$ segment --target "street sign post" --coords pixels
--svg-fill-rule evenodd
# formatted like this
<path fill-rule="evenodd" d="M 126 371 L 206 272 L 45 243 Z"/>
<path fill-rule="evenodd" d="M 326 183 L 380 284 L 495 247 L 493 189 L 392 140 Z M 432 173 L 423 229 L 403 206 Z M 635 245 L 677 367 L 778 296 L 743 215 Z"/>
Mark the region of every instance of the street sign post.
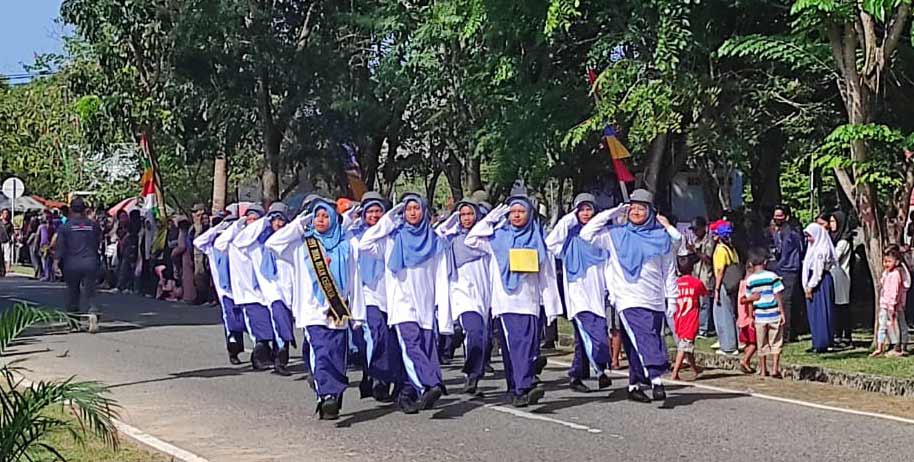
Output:
<path fill-rule="evenodd" d="M 9 177 L 2 183 L 2 193 L 11 199 L 11 211 L 10 222 L 13 223 L 15 215 L 15 209 L 16 199 L 22 196 L 24 192 L 24 183 L 18 177 Z M 13 239 L 11 235 L 9 239 Z"/>

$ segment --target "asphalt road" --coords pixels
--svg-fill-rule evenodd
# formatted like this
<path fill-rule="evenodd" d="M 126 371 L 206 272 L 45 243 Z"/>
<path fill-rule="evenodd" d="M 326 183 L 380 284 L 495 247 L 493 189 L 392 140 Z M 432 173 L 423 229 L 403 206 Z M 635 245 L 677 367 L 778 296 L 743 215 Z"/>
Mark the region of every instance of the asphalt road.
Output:
<path fill-rule="evenodd" d="M 25 358 L 31 379 L 73 376 L 107 382 L 123 408 L 122 420 L 154 436 L 213 461 L 363 460 L 383 461 L 496 460 L 502 462 L 552 459 L 573 461 L 606 460 L 880 460 L 909 453 L 912 425 L 687 387 L 669 387 L 666 404 L 642 404 L 625 401 L 625 379 L 616 379 L 610 393 L 576 394 L 565 389 L 564 367 L 552 364 L 542 376 L 548 387 L 545 400 L 522 411 L 501 404 L 502 379 L 484 380 L 480 385 L 487 395 L 481 399 L 452 394 L 441 399 L 436 409 L 411 416 L 370 400 L 358 400 L 358 373 L 351 374 L 351 389 L 347 392 L 340 420 L 326 423 L 314 417 L 315 397 L 302 377 L 300 360 L 294 361 L 295 376 L 286 378 L 227 364 L 218 309 L 165 303 L 128 295 L 100 294 L 99 303 L 105 314 L 100 334 L 47 333 L 31 337 L 12 349 L 10 358 Z M 0 279 L 0 310 L 22 299 L 53 307 L 62 305 L 63 287 L 19 278 Z M 457 364 L 446 368 L 447 385 L 456 392 L 463 381 Z"/>

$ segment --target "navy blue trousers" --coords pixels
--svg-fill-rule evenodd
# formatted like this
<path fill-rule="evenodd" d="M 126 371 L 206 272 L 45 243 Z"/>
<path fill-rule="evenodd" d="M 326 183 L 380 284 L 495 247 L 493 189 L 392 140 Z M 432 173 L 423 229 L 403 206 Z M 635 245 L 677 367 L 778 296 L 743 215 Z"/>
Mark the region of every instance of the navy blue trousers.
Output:
<path fill-rule="evenodd" d="M 256 342 L 270 341 L 274 340 L 273 322 L 271 317 L 270 310 L 264 305 L 257 303 L 240 305 L 243 309 L 248 331 L 252 338 Z"/>
<path fill-rule="evenodd" d="M 572 319 L 575 337 L 575 347 L 572 365 L 568 373 L 572 379 L 581 379 L 588 378 L 588 367 L 598 376 L 608 369 L 611 347 L 609 342 L 607 322 L 605 318 L 590 312 L 581 312 Z"/>
<path fill-rule="evenodd" d="M 349 334 L 349 329 L 332 329 L 322 326 L 308 326 L 305 330 L 305 335 L 310 347 L 309 362 L 312 373 L 314 386 L 318 398 L 329 396 L 340 398 L 348 385 L 347 369 Z"/>
<path fill-rule="evenodd" d="M 422 329 L 416 322 L 406 322 L 394 326 L 397 333 L 405 376 L 403 393 L 408 393 L 416 398 L 428 388 L 442 386 L 442 376 L 437 351 L 437 339 L 434 330 Z"/>
<path fill-rule="evenodd" d="M 500 315 L 498 319 L 500 326 L 500 341 L 508 391 L 517 396 L 526 395 L 534 386 L 534 379 L 535 375 L 534 364 L 540 352 L 540 323 L 537 316 L 521 314 L 513 314 L 509 313 Z"/>
<path fill-rule="evenodd" d="M 488 359 L 487 354 L 489 350 L 489 332 L 487 323 L 480 314 L 473 312 L 464 312 L 457 318 L 464 332 L 464 337 L 463 346 L 465 359 L 462 371 L 468 379 L 475 380 L 481 379 L 485 372 L 485 367 Z"/>
<path fill-rule="evenodd" d="M 652 381 L 657 381 L 669 369 L 669 358 L 663 336 L 663 329 L 665 321 L 665 313 L 644 308 L 628 308 L 620 311 L 620 319 L 624 327 L 622 339 L 624 348 L 629 362 L 629 381 L 630 389 L 639 385 L 651 385 Z"/>

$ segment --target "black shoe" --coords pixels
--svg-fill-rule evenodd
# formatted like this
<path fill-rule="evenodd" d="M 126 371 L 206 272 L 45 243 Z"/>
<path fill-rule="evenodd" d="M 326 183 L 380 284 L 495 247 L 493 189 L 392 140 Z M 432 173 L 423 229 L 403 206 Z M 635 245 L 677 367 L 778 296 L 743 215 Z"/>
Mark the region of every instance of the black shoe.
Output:
<path fill-rule="evenodd" d="M 628 399 L 632 401 L 643 403 L 650 403 L 651 399 L 644 392 L 644 391 L 639 388 L 637 389 L 628 391 Z"/>
<path fill-rule="evenodd" d="M 291 376 L 292 372 L 284 365 L 278 364 L 280 363 L 276 363 L 275 365 L 274 363 L 273 373 L 280 376 L 287 377 Z"/>
<path fill-rule="evenodd" d="M 374 396 L 374 384 L 372 379 L 366 375 L 363 374 L 363 377 L 359 384 L 360 398 L 361 399 L 369 398 Z"/>
<path fill-rule="evenodd" d="M 612 381 L 610 377 L 605 373 L 601 374 L 598 380 L 598 385 L 600 390 L 606 389 L 612 385 Z"/>
<path fill-rule="evenodd" d="M 493 374 L 495 373 L 495 369 L 490 365 L 486 365 L 485 368 L 485 372 L 488 374 Z"/>
<path fill-rule="evenodd" d="M 556 348 L 556 346 L 554 342 L 546 342 L 548 343 L 544 343 L 541 347 L 541 350 L 555 350 Z"/>
<path fill-rule="evenodd" d="M 267 343 L 265 342 L 258 342 L 253 349 L 251 356 L 251 360 L 252 368 L 256 371 L 260 371 L 272 369 L 274 365 L 272 358 L 272 352 Z"/>
<path fill-rule="evenodd" d="M 665 401 L 666 397 L 665 387 L 661 384 L 662 385 L 652 385 L 652 397 L 654 401 Z"/>
<path fill-rule="evenodd" d="M 570 383 L 569 388 L 573 391 L 580 393 L 589 393 L 591 390 L 579 379 L 572 379 Z"/>
<path fill-rule="evenodd" d="M 332 396 L 325 396 L 321 401 L 319 411 L 321 421 L 322 420 L 335 420 L 339 418 L 340 405 L 336 398 Z"/>
<path fill-rule="evenodd" d="M 274 368 L 273 372 L 278 375 L 286 377 L 293 375 L 287 368 L 289 359 L 289 346 L 287 343 L 283 348 L 276 352 L 276 355 L 274 363 Z"/>
<path fill-rule="evenodd" d="M 537 386 L 528 392 L 527 397 L 528 402 L 532 405 L 536 405 L 544 396 L 545 392 L 544 388 Z"/>
<path fill-rule="evenodd" d="M 401 393 L 398 398 L 398 404 L 401 411 L 406 414 L 417 414 L 420 409 L 419 403 L 413 398 L 405 394 Z"/>
<path fill-rule="evenodd" d="M 235 365 L 241 365 L 242 361 L 238 358 L 237 354 L 231 354 L 233 355 L 229 355 L 229 360 L 230 364 Z"/>
<path fill-rule="evenodd" d="M 467 378 L 464 386 L 460 393 L 474 395 L 477 393 L 478 379 L 471 379 Z"/>
<path fill-rule="evenodd" d="M 372 395 L 375 400 L 379 402 L 386 403 L 391 402 L 393 398 L 390 392 L 390 386 L 382 382 L 378 382 L 374 384 L 372 391 Z"/>
<path fill-rule="evenodd" d="M 525 395 L 515 396 L 512 401 L 512 405 L 517 408 L 526 408 L 529 404 L 529 394 L 523 394 Z"/>
<path fill-rule="evenodd" d="M 534 360 L 533 367 L 535 376 L 541 375 L 548 362 L 547 358 L 544 356 L 539 356 Z"/>
<path fill-rule="evenodd" d="M 429 410 L 433 408 L 435 404 L 441 397 L 443 393 L 440 387 L 436 386 L 436 387 L 429 388 L 424 391 L 419 400 L 419 405 L 420 409 L 425 410 Z"/>

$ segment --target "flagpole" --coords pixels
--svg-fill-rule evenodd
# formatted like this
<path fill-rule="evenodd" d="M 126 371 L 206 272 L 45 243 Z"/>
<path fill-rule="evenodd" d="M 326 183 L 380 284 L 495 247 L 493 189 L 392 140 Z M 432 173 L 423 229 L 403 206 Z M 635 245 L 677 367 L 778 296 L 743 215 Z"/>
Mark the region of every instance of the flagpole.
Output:
<path fill-rule="evenodd" d="M 622 194 L 623 202 L 629 202 L 629 194 L 627 189 L 627 185 L 620 177 L 619 173 L 616 170 L 616 174 L 620 188 L 621 194 Z M 594 98 L 597 109 L 600 104 L 600 98 L 596 90 L 596 78 L 590 85 L 592 94 Z M 612 157 L 612 153 L 607 144 L 607 149 L 609 152 L 611 159 Z M 622 161 L 620 158 L 620 162 Z M 615 172 L 615 165 L 614 170 Z"/>

